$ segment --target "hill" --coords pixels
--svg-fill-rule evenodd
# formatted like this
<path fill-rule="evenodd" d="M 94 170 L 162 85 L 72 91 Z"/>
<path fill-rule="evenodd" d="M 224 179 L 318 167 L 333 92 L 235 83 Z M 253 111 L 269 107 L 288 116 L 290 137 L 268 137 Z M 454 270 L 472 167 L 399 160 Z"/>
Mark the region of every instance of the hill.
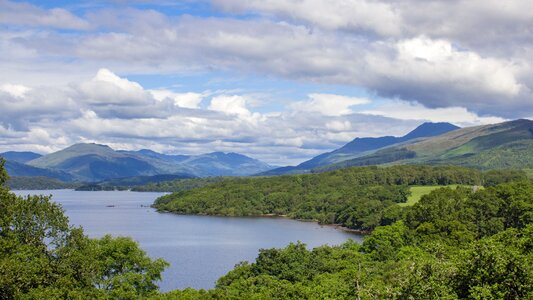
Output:
<path fill-rule="evenodd" d="M 5 168 L 10 177 L 37 177 L 46 177 L 63 181 L 73 181 L 74 179 L 72 175 L 66 172 L 59 170 L 54 170 L 42 168 L 35 167 L 14 161 L 7 160 L 5 163 Z"/>
<path fill-rule="evenodd" d="M 522 119 L 503 123 L 464 128 L 460 129 L 435 137 L 405 145 L 395 145 L 378 151 L 374 153 L 331 165 L 314 169 L 314 171 L 323 171 L 352 166 L 358 166 L 388 164 L 407 164 L 420 163 L 438 165 L 456 165 L 481 169 L 526 169 L 533 168 L 533 121 Z"/>
<path fill-rule="evenodd" d="M 424 138 L 437 136 L 460 128 L 452 124 L 443 122 L 437 123 L 431 123 L 427 122 L 422 124 L 407 134 L 401 137 L 388 136 L 372 138 L 373 137 L 356 138 L 342 147 L 331 152 L 321 154 L 294 167 L 284 167 L 275 169 L 265 172 L 259 175 L 275 175 L 301 173 L 305 173 L 318 167 L 329 165 L 367 155 L 379 149 L 396 144 L 406 143 Z"/>
<path fill-rule="evenodd" d="M 37 153 L 31 152 L 26 152 L 28 151 L 23 152 L 11 151 L 7 151 L 9 152 L 0 153 L 0 157 L 4 158 L 6 160 L 22 163 L 25 163 L 31 160 L 37 159 L 38 158 L 42 156 L 42 155 Z"/>
<path fill-rule="evenodd" d="M 78 181 L 98 181 L 115 178 L 146 175 L 147 176 L 158 174 L 158 169 L 148 162 L 130 154 L 115 151 L 108 146 L 95 144 L 77 144 L 64 149 L 44 156 L 28 162 L 30 166 L 59 170 L 72 174 Z"/>
<path fill-rule="evenodd" d="M 338 224 L 351 229 L 360 230 L 371 230 L 377 226 L 388 224 L 398 211 L 397 203 L 405 203 L 410 192 L 408 185 L 448 185 L 452 184 L 484 186 L 496 185 L 502 182 L 521 180 L 526 180 L 526 173 L 518 171 L 483 171 L 454 166 L 401 165 L 381 168 L 376 166 L 349 168 L 321 173 L 277 176 L 228 178 L 192 189 L 177 189 L 178 192 L 161 197 L 153 204 L 157 209 L 182 214 L 198 214 L 236 216 L 262 216 L 267 215 L 284 216 L 296 219 L 314 220 L 326 224 Z"/>
<path fill-rule="evenodd" d="M 29 177 L 17 176 L 13 176 L 15 177 L 10 177 L 6 184 L 10 189 L 15 190 L 41 190 L 45 189 L 49 190 L 54 189 L 73 189 L 78 187 L 80 183 L 66 182 L 55 179 L 47 177 L 39 176 Z"/>
<path fill-rule="evenodd" d="M 243 176 L 265 171 L 272 168 L 269 165 L 255 159 L 236 153 L 230 153 L 216 152 L 198 155 L 168 155 L 159 153 L 146 149 L 135 151 L 117 151 L 106 145 L 92 144 L 76 144 L 67 148 L 26 162 L 30 167 L 64 172 L 71 174 L 75 181 L 96 182 L 120 178 L 143 177 L 161 175 L 178 175 L 184 178 L 215 176 Z M 16 176 L 32 176 L 25 174 L 19 174 Z M 39 176 L 47 176 L 40 173 Z"/>

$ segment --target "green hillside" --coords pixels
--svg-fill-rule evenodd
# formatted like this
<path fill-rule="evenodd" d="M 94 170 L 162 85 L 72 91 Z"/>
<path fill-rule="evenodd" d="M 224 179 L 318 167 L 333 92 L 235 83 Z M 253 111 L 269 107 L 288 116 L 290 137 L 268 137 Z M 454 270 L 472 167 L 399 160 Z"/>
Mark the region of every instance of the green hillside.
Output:
<path fill-rule="evenodd" d="M 167 155 L 148 150 L 132 151 L 114 150 L 107 145 L 91 144 L 76 144 L 61 150 L 26 162 L 30 167 L 64 172 L 70 174 L 76 180 L 82 182 L 96 182 L 120 178 L 139 177 L 138 184 L 143 184 L 155 181 L 142 182 L 144 177 L 160 175 L 166 176 L 179 175 L 183 178 L 217 176 L 244 176 L 254 174 L 273 168 L 265 163 L 241 154 L 233 153 L 215 152 L 197 155 Z M 25 176 L 28 174 L 15 174 L 19 176 Z"/>
<path fill-rule="evenodd" d="M 263 177 L 229 178 L 198 188 L 166 195 L 156 200 L 153 206 L 160 210 L 184 214 L 195 214 L 237 216 L 285 216 L 296 219 L 314 220 L 326 224 L 338 224 L 353 229 L 367 231 L 379 225 L 386 225 L 398 218 L 399 208 L 396 204 L 406 202 L 410 192 L 408 185 L 448 185 L 452 184 L 473 185 L 494 185 L 502 181 L 523 180 L 527 178 L 524 172 L 484 172 L 460 167 L 442 166 L 437 167 L 412 165 L 411 166 L 375 167 L 360 167 L 343 169 L 325 173 Z"/>
<path fill-rule="evenodd" d="M 52 178 L 41 176 L 25 177 L 27 176 L 16 176 L 14 177 L 10 177 L 6 184 L 10 189 L 17 190 L 41 190 L 48 189 L 46 190 L 55 189 L 73 189 L 79 186 L 77 183 L 65 182 Z"/>
<path fill-rule="evenodd" d="M 379 165 L 384 164 L 412 164 L 457 165 L 485 170 L 494 169 L 529 169 L 533 167 L 533 121 L 523 119 L 497 124 L 480 126 L 458 129 L 442 135 L 411 144 L 386 148 L 365 156 L 314 169 L 319 172 L 352 166 Z"/>

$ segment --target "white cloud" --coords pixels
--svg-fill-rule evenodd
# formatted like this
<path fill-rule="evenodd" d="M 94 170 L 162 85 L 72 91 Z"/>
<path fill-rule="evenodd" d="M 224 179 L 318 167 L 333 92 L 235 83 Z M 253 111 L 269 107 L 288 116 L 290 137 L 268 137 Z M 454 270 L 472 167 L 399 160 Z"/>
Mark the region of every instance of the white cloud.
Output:
<path fill-rule="evenodd" d="M 31 88 L 22 85 L 10 84 L 3 84 L 1 85 L 0 86 L 0 91 L 3 92 L 10 94 L 12 96 L 20 98 L 24 96 L 27 92 L 31 90 Z"/>
<path fill-rule="evenodd" d="M 351 128 L 351 124 L 348 120 L 344 121 L 334 120 L 336 121 L 331 121 L 326 123 L 325 125 L 328 129 L 336 131 L 349 131 L 352 127 Z"/>
<path fill-rule="evenodd" d="M 245 96 L 237 95 L 221 95 L 212 97 L 210 104 L 208 108 L 209 110 L 221 112 L 230 116 L 234 116 L 239 123 L 241 127 L 247 126 L 257 127 L 259 123 L 265 121 L 267 117 L 259 113 L 255 112 L 251 112 L 247 107 L 247 103 L 252 101 Z"/>
<path fill-rule="evenodd" d="M 190 92 L 184 93 L 177 93 L 169 90 L 161 89 L 156 90 L 152 90 L 148 91 L 158 100 L 161 101 L 167 98 L 172 99 L 175 105 L 179 107 L 188 108 L 199 108 L 200 103 L 201 103 L 205 96 L 205 94 L 199 93 Z"/>
<path fill-rule="evenodd" d="M 92 80 L 82 83 L 79 89 L 88 100 L 90 102 L 94 104 L 100 104 L 104 105 L 108 104 L 123 105 L 136 105 L 143 104 L 150 100 L 150 94 L 143 89 L 138 83 L 130 81 L 124 78 L 120 78 L 108 69 L 100 69 Z"/>
<path fill-rule="evenodd" d="M 337 147 L 357 136 L 403 135 L 422 120 L 449 121 L 463 125 L 497 122 L 508 118 L 527 117 L 533 115 L 533 34 L 533 10 L 528 9 L 530 0 L 448 0 L 420 1 L 416 0 L 292 1 L 269 0 L 261 1 L 215 0 L 216 7 L 235 14 L 244 13 L 247 17 L 215 16 L 175 16 L 152 9 L 131 8 L 129 2 L 118 8 L 85 8 L 81 16 L 63 9 L 46 9 L 31 5 L 0 0 L 0 23 L 7 24 L 0 29 L 0 124 L 1 146 L 48 150 L 85 140 L 187 153 L 216 149 L 241 152 L 276 163 L 295 162 Z M 301 94 L 313 90 L 333 90 L 338 84 L 397 101 L 384 100 L 386 104 L 373 103 L 358 108 L 367 100 L 338 95 L 314 94 L 304 101 L 284 98 L 285 110 L 266 113 L 257 112 L 258 97 L 266 107 L 270 104 L 268 94 L 279 87 L 275 84 L 249 92 L 236 83 L 218 83 L 216 95 L 186 91 L 147 90 L 137 83 L 115 74 L 157 75 L 190 74 L 209 74 L 221 71 L 244 77 L 257 77 L 297 83 L 286 89 Z M 43 141 L 57 141 L 49 145 L 32 144 L 30 137 Z M 101 65 L 110 70 L 102 69 L 91 79 Z M 26 89 L 7 83 L 15 83 L 30 88 Z M 50 136 L 45 137 L 39 129 L 45 130 Z M 253 92 L 267 96 L 256 97 Z"/>
<path fill-rule="evenodd" d="M 3 0 L 0 3 L 0 23 L 6 24 L 13 24 L 37 26 L 43 26 L 67 29 L 87 29 L 90 27 L 88 22 L 74 15 L 68 11 L 62 8 L 44 9 L 25 3 L 19 3 Z"/>
<path fill-rule="evenodd" d="M 365 98 L 342 96 L 344 95 L 328 94 L 314 93 L 308 95 L 309 100 L 305 101 L 296 102 L 290 105 L 290 108 L 296 111 L 319 113 L 328 116 L 339 116 L 353 113 L 351 108 L 352 106 L 370 103 L 370 100 Z"/>
<path fill-rule="evenodd" d="M 462 127 L 498 123 L 506 121 L 506 119 L 493 116 L 479 116 L 463 107 L 428 108 L 414 102 L 396 101 L 391 101 L 370 110 L 359 111 L 359 113 L 381 116 L 404 120 L 421 120 L 435 122 L 450 122 Z"/>
<path fill-rule="evenodd" d="M 513 117 L 532 115 L 533 109 L 531 102 L 533 83 L 533 73 L 530 62 L 533 51 L 533 38 L 527 34 L 533 23 L 527 20 L 529 13 L 516 10 L 522 0 L 514 0 L 505 8 L 493 1 L 487 3 L 491 8 L 477 7 L 488 15 L 480 17 L 469 1 L 372 1 L 336 2 L 312 0 L 296 1 L 266 1 L 238 2 L 221 0 L 217 6 L 232 11 L 256 12 L 262 16 L 241 19 L 190 17 L 172 18 L 153 10 L 126 9 L 121 11 L 108 9 L 101 13 L 92 12 L 88 18 L 99 31 L 90 31 L 69 35 L 59 32 L 38 32 L 0 36 L 0 55 L 3 43 L 11 50 L 16 44 L 22 51 L 36 54 L 14 61 L 0 62 L 0 68 L 5 68 L 17 80 L 25 77 L 19 66 L 24 65 L 29 79 L 37 80 L 44 70 L 52 77 L 78 72 L 99 65 L 105 65 L 122 73 L 135 74 L 165 74 L 178 72 L 223 70 L 246 74 L 250 73 L 292 79 L 314 83 L 352 85 L 382 96 L 418 102 L 430 107 L 462 106 L 477 113 Z M 384 19 L 391 20 L 398 32 L 389 32 L 378 27 Z M 492 42 L 492 47 L 470 42 L 473 39 L 491 40 L 492 36 L 498 36 L 498 43 Z M 466 32 L 462 25 L 475 22 L 476 34 Z M 338 16 L 339 20 L 330 21 L 321 19 L 322 12 Z M 491 29 L 492 21 L 497 21 L 498 30 Z M 516 15 L 518 19 L 517 26 L 509 20 Z M 75 71 L 68 61 L 77 60 Z M 492 35 L 488 36 L 480 28 L 488 28 Z M 58 53 L 67 60 L 58 59 Z M 442 16 L 439 9 L 446 12 Z"/>
<path fill-rule="evenodd" d="M 477 54 L 470 51 L 463 51 L 456 49 L 448 40 L 434 40 L 424 37 L 419 37 L 411 39 L 402 41 L 397 44 L 398 56 L 397 61 L 392 64 L 392 69 L 400 70 L 398 76 L 405 75 L 412 77 L 417 76 L 420 81 L 426 80 L 443 83 L 448 82 L 461 82 L 465 88 L 473 89 L 477 92 L 482 91 L 491 92 L 507 96 L 516 96 L 520 91 L 521 87 L 514 75 L 513 65 L 495 59 L 483 58 Z M 390 74 L 392 70 L 388 70 L 389 75 Z"/>
<path fill-rule="evenodd" d="M 294 0 L 256 0 L 246 1 L 224 0 L 215 0 L 214 3 L 227 11 L 232 11 L 238 13 L 249 11 L 254 11 L 266 14 L 280 15 L 284 17 L 306 22 L 306 23 L 319 26 L 328 29 L 340 29 L 370 31 L 386 35 L 395 35 L 400 31 L 401 19 L 390 4 L 376 1 L 356 0 L 348 1 Z"/>
<path fill-rule="evenodd" d="M 213 97 L 209 106 L 209 109 L 223 112 L 228 114 L 243 115 L 248 115 L 252 113 L 246 108 L 246 99 L 242 96 L 235 95 L 229 96 L 223 95 L 221 96 L 217 96 Z"/>

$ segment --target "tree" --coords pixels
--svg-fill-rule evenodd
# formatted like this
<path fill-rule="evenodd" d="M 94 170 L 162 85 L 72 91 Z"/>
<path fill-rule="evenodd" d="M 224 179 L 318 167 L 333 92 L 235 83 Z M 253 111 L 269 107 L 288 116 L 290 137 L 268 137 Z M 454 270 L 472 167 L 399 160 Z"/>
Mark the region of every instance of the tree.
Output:
<path fill-rule="evenodd" d="M 75 298 L 80 299 L 108 298 L 119 299 L 135 299 L 157 294 L 156 281 L 161 279 L 161 273 L 168 264 L 160 259 L 153 261 L 139 247 L 137 243 L 129 238 L 106 236 L 100 239 L 91 239 L 84 235 L 82 228 L 72 228 L 60 205 L 52 202 L 49 196 L 36 196 L 20 197 L 10 192 L 7 188 L 0 186 L 0 299 L 36 298 L 49 299 Z M 4 169 L 0 167 L 0 180 L 5 180 Z"/>

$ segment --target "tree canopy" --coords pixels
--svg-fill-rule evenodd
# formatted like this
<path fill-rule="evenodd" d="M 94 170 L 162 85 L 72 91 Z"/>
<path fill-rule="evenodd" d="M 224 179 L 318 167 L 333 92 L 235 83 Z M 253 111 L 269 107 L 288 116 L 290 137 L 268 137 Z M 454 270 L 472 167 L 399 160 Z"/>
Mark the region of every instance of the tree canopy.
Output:
<path fill-rule="evenodd" d="M 47 196 L 31 196 L 23 197 L 17 196 L 2 185 L 0 189 L 0 299 L 137 299 L 157 294 L 157 286 L 155 282 L 161 278 L 161 273 L 168 264 L 161 259 L 151 260 L 136 242 L 129 238 L 108 236 L 98 239 L 91 239 L 84 235 L 82 229 L 70 226 L 62 208 Z M 5 173 L 0 166 L 0 182 L 5 184 Z"/>

